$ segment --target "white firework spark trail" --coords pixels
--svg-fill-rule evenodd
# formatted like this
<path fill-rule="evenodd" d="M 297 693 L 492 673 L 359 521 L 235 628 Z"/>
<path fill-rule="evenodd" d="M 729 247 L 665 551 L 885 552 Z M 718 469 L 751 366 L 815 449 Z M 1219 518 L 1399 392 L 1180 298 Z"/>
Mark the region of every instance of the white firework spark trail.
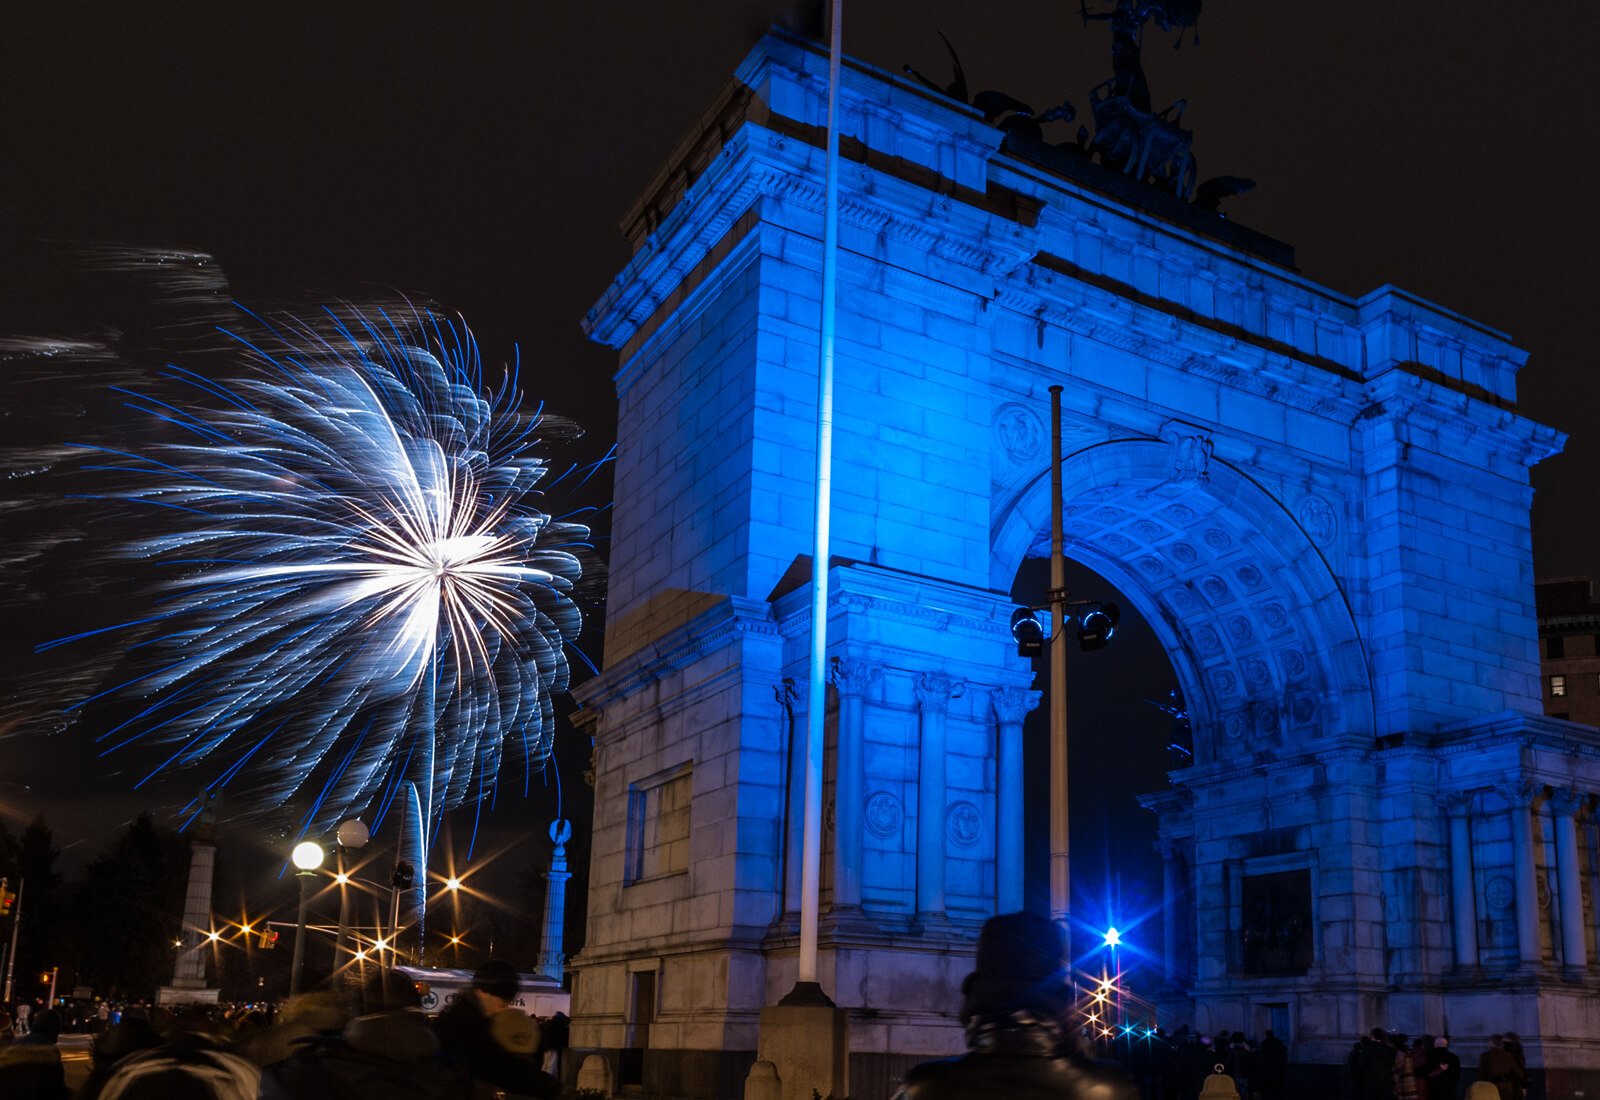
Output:
<path fill-rule="evenodd" d="M 346 816 L 375 809 L 375 827 L 402 784 L 415 786 L 423 853 L 443 811 L 492 795 L 506 747 L 535 771 L 552 751 L 553 695 L 568 685 L 566 646 L 583 624 L 574 593 L 590 531 L 578 522 L 554 519 L 537 506 L 550 471 L 535 449 L 548 418 L 523 413 L 515 368 L 493 390 L 485 389 L 477 349 L 465 328 L 419 311 L 401 319 L 349 310 L 267 326 L 267 338 L 240 341 L 251 371 L 224 384 L 175 367 L 168 374 L 193 389 L 193 406 L 128 392 L 131 405 L 165 422 L 167 440 L 135 453 L 93 448 L 102 475 L 128 481 L 111 495 L 179 520 L 131 546 L 132 553 L 179 571 L 149 616 L 89 634 L 128 631 L 140 652 L 139 674 L 99 693 L 110 701 L 138 699 L 137 712 L 99 736 L 105 753 L 131 743 L 171 747 L 156 771 L 210 765 L 209 788 L 258 808 L 277 807 L 298 793 L 311 800 L 300 831 L 318 835 Z M 81 633 L 40 649 L 88 638 Z"/>

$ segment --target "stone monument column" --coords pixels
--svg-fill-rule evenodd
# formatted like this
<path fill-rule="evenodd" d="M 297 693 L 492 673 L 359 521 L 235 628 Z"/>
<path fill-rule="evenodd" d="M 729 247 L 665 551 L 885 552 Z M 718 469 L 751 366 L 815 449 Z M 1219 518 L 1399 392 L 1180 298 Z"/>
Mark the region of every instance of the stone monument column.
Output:
<path fill-rule="evenodd" d="M 882 678 L 882 669 L 859 659 L 834 657 L 829 674 L 839 694 L 835 789 L 833 894 L 832 910 L 837 913 L 860 908 L 861 901 L 862 865 L 862 820 L 864 789 L 864 694 L 868 684 Z"/>
<path fill-rule="evenodd" d="M 1456 968 L 1462 971 L 1475 971 L 1479 964 L 1474 881 L 1471 847 L 1470 818 L 1473 796 L 1471 792 L 1451 792 L 1441 797 L 1441 805 L 1449 819 L 1452 908 Z"/>
<path fill-rule="evenodd" d="M 206 966 L 209 953 L 212 915 L 212 896 L 216 847 L 215 834 L 215 815 L 208 801 L 190 830 L 191 860 L 188 876 L 181 930 L 182 946 L 179 951 L 171 984 L 157 990 L 157 1004 L 216 1003 L 219 991 L 206 984 Z"/>
<path fill-rule="evenodd" d="M 1496 790 L 1507 803 L 1513 855 L 1515 906 L 1519 959 L 1524 967 L 1538 967 L 1542 960 L 1538 911 L 1537 878 L 1530 812 L 1541 790 L 1541 785 L 1525 781 L 1516 781 L 1503 784 Z"/>
<path fill-rule="evenodd" d="M 563 981 L 565 958 L 563 953 L 564 917 L 566 884 L 571 875 L 567 868 L 565 845 L 572 835 L 571 821 L 558 819 L 550 824 L 549 835 L 555 846 L 551 859 L 550 870 L 545 873 L 547 888 L 538 971 L 559 985 Z"/>
<path fill-rule="evenodd" d="M 1576 827 L 1577 818 L 1585 807 L 1588 796 L 1570 788 L 1561 788 L 1554 792 L 1551 803 L 1555 818 L 1555 833 L 1559 895 L 1559 910 L 1562 933 L 1562 955 L 1564 976 L 1571 980 L 1581 980 L 1587 969 L 1586 928 L 1583 919 L 1581 876 Z"/>
<path fill-rule="evenodd" d="M 803 768 L 804 748 L 800 741 L 805 732 L 797 720 L 795 704 L 799 694 L 794 680 L 784 679 L 774 690 L 786 736 L 787 781 L 783 822 L 783 912 L 786 922 L 793 923 L 799 920 L 803 853 L 803 807 L 805 777 Z"/>
<path fill-rule="evenodd" d="M 1002 686 L 990 694 L 997 721 L 997 818 L 995 830 L 996 856 L 996 912 L 1001 914 L 1022 911 L 1024 904 L 1024 808 L 1023 723 L 1026 715 L 1040 704 L 1042 692 Z"/>
<path fill-rule="evenodd" d="M 945 920 L 946 821 L 946 771 L 945 728 L 949 702 L 965 693 L 964 684 L 938 672 L 917 675 L 914 686 L 920 709 L 917 849 L 916 920 Z"/>

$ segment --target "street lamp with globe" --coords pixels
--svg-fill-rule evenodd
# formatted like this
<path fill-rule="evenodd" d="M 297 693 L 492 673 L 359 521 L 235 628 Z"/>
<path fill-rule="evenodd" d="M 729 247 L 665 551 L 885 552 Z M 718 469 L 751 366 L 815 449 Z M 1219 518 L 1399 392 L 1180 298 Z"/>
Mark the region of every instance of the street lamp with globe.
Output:
<path fill-rule="evenodd" d="M 326 853 L 322 845 L 313 841 L 304 841 L 293 849 L 291 859 L 297 869 L 296 877 L 300 883 L 300 897 L 290 981 L 290 996 L 299 994 L 302 984 L 303 955 L 310 885 L 324 861 Z"/>
<path fill-rule="evenodd" d="M 344 856 L 345 851 L 356 851 L 364 847 L 370 839 L 370 830 L 361 820 L 354 818 L 343 821 L 337 828 L 336 835 L 338 846 L 336 855 L 337 869 L 335 880 L 340 889 L 339 921 L 334 954 L 336 971 L 344 965 L 350 936 L 349 929 L 349 875 Z M 364 964 L 364 958 L 356 960 Z"/>

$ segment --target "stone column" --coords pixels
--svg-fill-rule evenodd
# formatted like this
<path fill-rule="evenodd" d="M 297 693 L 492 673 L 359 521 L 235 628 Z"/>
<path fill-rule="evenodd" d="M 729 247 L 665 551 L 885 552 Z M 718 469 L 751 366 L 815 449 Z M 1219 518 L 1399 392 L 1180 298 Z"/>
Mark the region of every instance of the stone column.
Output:
<path fill-rule="evenodd" d="M 1184 937 L 1180 925 L 1183 915 L 1179 908 L 1184 893 L 1180 844 L 1175 838 L 1161 836 L 1156 843 L 1156 848 L 1163 860 L 1163 931 L 1164 977 L 1168 987 L 1178 986 L 1184 974 L 1179 964 L 1180 945 Z"/>
<path fill-rule="evenodd" d="M 997 721 L 997 783 L 995 840 L 996 848 L 996 912 L 1001 914 L 1022 911 L 1024 904 L 1024 809 L 1023 723 L 1026 715 L 1040 704 L 1042 692 L 1002 686 L 990 694 Z"/>
<path fill-rule="evenodd" d="M 572 823 L 564 819 L 558 819 L 550 824 L 549 835 L 555 845 L 549 871 L 545 873 L 547 887 L 539 964 L 539 972 L 559 984 L 563 981 L 565 956 L 563 952 L 565 897 L 566 883 L 571 876 L 567 868 L 565 845 L 572 835 Z"/>
<path fill-rule="evenodd" d="M 1537 878 L 1530 811 L 1542 789 L 1541 785 L 1524 781 L 1513 781 L 1501 785 L 1496 790 L 1507 803 L 1513 856 L 1516 922 L 1519 960 L 1526 967 L 1538 967 L 1542 961 L 1538 909 Z"/>
<path fill-rule="evenodd" d="M 1473 798 L 1472 792 L 1458 792 L 1445 793 L 1441 798 L 1441 806 L 1449 820 L 1452 910 L 1456 968 L 1463 971 L 1475 970 L 1479 964 L 1474 882 L 1469 821 Z"/>
<path fill-rule="evenodd" d="M 792 679 L 785 679 L 773 689 L 781 711 L 782 726 L 785 732 L 785 753 L 787 781 L 784 813 L 781 819 L 783 840 L 782 899 L 782 912 L 799 920 L 803 852 L 804 748 L 800 741 L 805 733 L 796 719 L 795 704 L 799 696 L 798 687 Z"/>
<path fill-rule="evenodd" d="M 835 913 L 859 908 L 861 903 L 862 871 L 862 818 L 864 794 L 864 695 L 867 685 L 882 678 L 882 669 L 859 659 L 834 657 L 828 675 L 838 691 L 839 701 L 835 785 L 833 894 L 832 909 Z"/>
<path fill-rule="evenodd" d="M 181 938 L 184 944 L 178 956 L 171 987 L 180 990 L 200 990 L 206 988 L 206 966 L 210 944 L 212 891 L 216 848 L 213 825 L 203 821 L 191 830 L 191 863 L 188 875 Z"/>
<path fill-rule="evenodd" d="M 1562 956 L 1564 976 L 1571 980 L 1581 980 L 1587 969 L 1586 929 L 1583 921 L 1581 879 L 1576 828 L 1578 816 L 1585 806 L 1587 796 L 1569 787 L 1555 790 L 1551 800 L 1554 814 L 1560 915 L 1562 934 Z"/>
<path fill-rule="evenodd" d="M 938 672 L 917 675 L 914 686 L 920 709 L 916 906 L 916 919 L 921 920 L 945 920 L 945 863 L 946 769 L 945 730 L 949 701 L 964 694 L 964 684 Z"/>

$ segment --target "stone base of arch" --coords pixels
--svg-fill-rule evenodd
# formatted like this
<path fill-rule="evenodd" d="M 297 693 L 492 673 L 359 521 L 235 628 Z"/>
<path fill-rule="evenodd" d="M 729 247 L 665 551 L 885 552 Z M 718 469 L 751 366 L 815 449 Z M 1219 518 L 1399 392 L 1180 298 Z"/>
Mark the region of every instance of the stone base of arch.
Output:
<path fill-rule="evenodd" d="M 1174 773 L 1174 789 L 1141 800 L 1158 815 L 1165 854 L 1182 865 L 1182 896 L 1168 901 L 1166 921 L 1195 928 L 1198 951 L 1184 959 L 1183 990 L 1159 1001 L 1169 1018 L 1208 1033 L 1239 1031 L 1257 1037 L 1276 1020 L 1290 1029 L 1295 1061 L 1340 1066 L 1354 1041 L 1374 1027 L 1418 1035 L 1448 1035 L 1464 1064 L 1473 1065 L 1493 1034 L 1519 1033 L 1531 1067 L 1552 1082 L 1578 1082 L 1600 1065 L 1600 974 L 1591 864 L 1600 834 L 1588 816 L 1600 787 L 1600 730 L 1538 715 L 1510 711 L 1423 734 L 1378 739 L 1369 751 L 1337 750 L 1255 767 Z M 1311 884 L 1312 958 L 1300 973 L 1253 973 L 1247 954 L 1253 919 L 1247 902 L 1251 880 L 1304 866 Z"/>

